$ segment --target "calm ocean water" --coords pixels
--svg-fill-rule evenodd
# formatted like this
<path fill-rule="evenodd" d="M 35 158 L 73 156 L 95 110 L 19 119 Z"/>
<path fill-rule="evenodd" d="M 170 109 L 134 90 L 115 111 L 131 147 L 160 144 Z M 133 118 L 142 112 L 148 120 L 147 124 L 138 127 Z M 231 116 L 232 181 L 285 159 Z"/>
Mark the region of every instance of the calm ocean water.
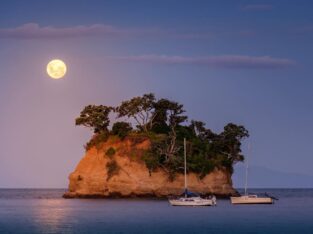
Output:
<path fill-rule="evenodd" d="M 250 192 L 267 192 L 279 197 L 279 201 L 272 205 L 231 205 L 229 200 L 218 200 L 218 207 L 171 207 L 166 200 L 142 199 L 95 199 L 85 200 L 60 198 L 65 190 L 59 189 L 0 189 L 0 233 L 110 233 L 233 233 L 290 233 L 313 234 L 313 189 L 280 189 L 250 190 Z"/>

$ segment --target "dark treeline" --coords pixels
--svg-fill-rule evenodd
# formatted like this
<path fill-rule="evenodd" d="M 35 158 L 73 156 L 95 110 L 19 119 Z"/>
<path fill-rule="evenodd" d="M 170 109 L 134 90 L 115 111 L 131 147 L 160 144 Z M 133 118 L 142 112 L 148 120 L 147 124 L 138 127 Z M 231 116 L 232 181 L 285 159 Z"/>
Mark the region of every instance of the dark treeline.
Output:
<path fill-rule="evenodd" d="M 118 136 L 122 139 L 129 135 L 150 137 L 151 143 L 151 149 L 145 153 L 142 158 L 145 162 L 150 172 L 152 172 L 158 168 L 162 168 L 169 173 L 169 177 L 173 179 L 176 173 L 183 172 L 183 139 L 187 138 L 187 163 L 188 171 L 197 173 L 201 178 L 216 168 L 223 169 L 233 172 L 233 166 L 236 162 L 243 161 L 244 157 L 241 152 L 241 140 L 249 136 L 248 131 L 242 126 L 231 123 L 227 124 L 222 132 L 218 134 L 205 127 L 205 123 L 194 120 L 189 121 L 182 104 L 166 99 L 156 99 L 154 94 L 150 93 L 124 101 L 120 105 L 115 107 L 100 105 L 89 105 L 84 108 L 76 120 L 76 125 L 82 125 L 88 127 L 93 130 L 94 136 L 86 145 L 87 149 L 97 144 L 105 141 L 109 135 L 114 135 Z M 117 120 L 123 119 L 131 122 L 122 121 L 118 121 L 113 124 L 111 129 L 109 129 L 110 123 L 109 115 L 114 112 L 117 116 Z M 135 123 L 135 128 L 131 123 Z"/>

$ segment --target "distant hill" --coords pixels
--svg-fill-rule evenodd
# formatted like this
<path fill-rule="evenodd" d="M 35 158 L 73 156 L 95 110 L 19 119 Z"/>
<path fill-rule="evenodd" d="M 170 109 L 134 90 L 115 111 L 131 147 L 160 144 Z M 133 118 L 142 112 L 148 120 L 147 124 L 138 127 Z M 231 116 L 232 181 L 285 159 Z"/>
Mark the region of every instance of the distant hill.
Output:
<path fill-rule="evenodd" d="M 313 176 L 306 175 L 302 174 L 292 173 L 283 172 L 270 169 L 264 167 L 254 166 L 250 166 L 248 173 L 249 174 L 248 179 L 248 187 L 253 188 L 313 188 Z M 245 181 L 245 166 L 242 164 L 235 166 L 235 172 L 232 177 L 233 181 L 233 186 L 236 188 L 243 188 Z"/>

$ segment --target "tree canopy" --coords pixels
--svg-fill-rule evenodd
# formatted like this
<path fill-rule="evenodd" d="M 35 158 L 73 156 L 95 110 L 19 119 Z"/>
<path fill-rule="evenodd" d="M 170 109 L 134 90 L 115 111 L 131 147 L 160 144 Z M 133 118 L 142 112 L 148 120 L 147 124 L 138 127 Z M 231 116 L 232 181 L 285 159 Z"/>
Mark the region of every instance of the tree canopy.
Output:
<path fill-rule="evenodd" d="M 123 101 L 120 106 L 117 107 L 116 110 L 117 113 L 119 118 L 124 117 L 133 118 L 137 123 L 139 128 L 144 131 L 147 132 L 152 128 L 153 122 L 155 116 L 154 109 L 155 98 L 154 94 L 150 93 L 149 94 L 145 94 L 141 97 L 135 97 L 129 100 Z"/>
<path fill-rule="evenodd" d="M 91 145 L 103 139 L 107 139 L 106 134 L 115 135 L 123 139 L 129 135 L 143 134 L 150 138 L 151 142 L 151 147 L 142 157 L 151 173 L 158 168 L 161 168 L 169 173 L 169 178 L 174 178 L 175 174 L 183 172 L 183 139 L 187 138 L 187 168 L 189 172 L 195 172 L 201 178 L 216 168 L 223 168 L 232 172 L 234 164 L 244 160 L 241 150 L 241 143 L 243 139 L 249 136 L 248 130 L 244 126 L 231 123 L 225 125 L 222 133 L 215 133 L 210 129 L 206 128 L 205 123 L 197 120 L 191 120 L 188 125 L 188 118 L 182 104 L 163 98 L 157 100 L 154 94 L 150 93 L 124 101 L 117 107 L 89 105 L 85 107 L 76 120 L 76 125 L 82 125 L 92 129 L 95 135 L 87 145 Z M 126 118 L 135 123 L 136 123 L 135 129 L 129 122 L 118 121 L 113 124 L 112 130 L 109 130 L 110 122 L 110 112 L 115 112 L 118 120 L 122 118 Z M 98 135 L 100 140 L 96 139 Z"/>
<path fill-rule="evenodd" d="M 88 105 L 81 111 L 80 116 L 76 119 L 75 124 L 78 125 L 83 125 L 83 126 L 91 128 L 94 132 L 94 133 L 98 133 L 106 131 L 108 131 L 108 127 L 110 123 L 109 116 L 110 112 L 114 109 L 112 107 L 101 105 Z"/>

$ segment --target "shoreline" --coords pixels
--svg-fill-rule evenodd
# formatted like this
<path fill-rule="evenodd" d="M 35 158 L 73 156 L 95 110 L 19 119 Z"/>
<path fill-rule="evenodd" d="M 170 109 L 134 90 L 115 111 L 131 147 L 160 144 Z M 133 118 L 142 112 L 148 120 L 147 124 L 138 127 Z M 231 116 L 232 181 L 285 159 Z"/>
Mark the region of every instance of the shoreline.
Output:
<path fill-rule="evenodd" d="M 154 194 L 143 194 L 139 195 L 135 194 L 131 194 L 126 196 L 119 193 L 113 193 L 109 195 L 99 194 L 79 194 L 71 192 L 65 192 L 62 197 L 65 199 L 115 199 L 134 198 L 148 198 L 159 199 L 161 200 L 166 199 L 171 196 L 175 196 L 170 194 L 165 196 L 157 196 Z M 239 192 L 236 190 L 237 191 L 233 194 L 214 194 L 210 193 L 206 194 L 201 194 L 201 196 L 206 196 L 215 195 L 217 198 L 222 199 L 227 199 L 231 197 L 232 196 L 238 196 Z"/>

